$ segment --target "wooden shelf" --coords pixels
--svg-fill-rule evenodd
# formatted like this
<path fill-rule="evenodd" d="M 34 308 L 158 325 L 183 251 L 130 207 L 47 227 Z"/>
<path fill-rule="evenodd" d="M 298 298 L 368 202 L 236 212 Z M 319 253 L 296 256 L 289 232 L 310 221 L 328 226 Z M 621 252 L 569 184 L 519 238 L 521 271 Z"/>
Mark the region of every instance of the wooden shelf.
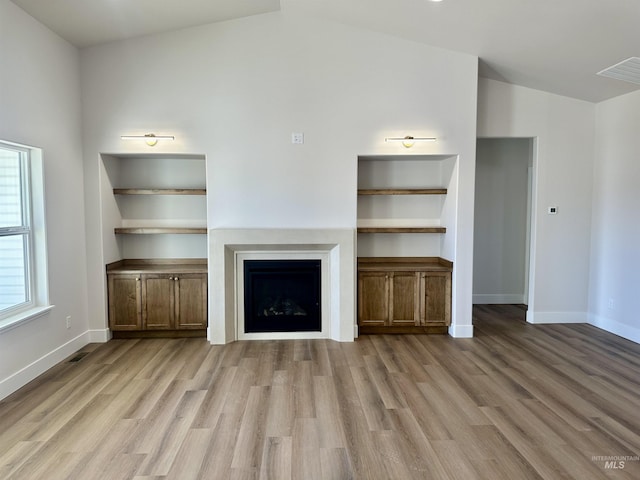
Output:
<path fill-rule="evenodd" d="M 115 228 L 114 230 L 115 234 L 207 234 L 207 228 L 195 228 L 173 227 L 128 227 L 126 228 Z"/>
<path fill-rule="evenodd" d="M 108 274 L 120 273 L 123 274 L 161 274 L 172 273 L 176 274 L 199 273 L 207 273 L 207 258 L 184 259 L 172 258 L 170 259 L 124 259 L 108 264 L 106 268 Z"/>
<path fill-rule="evenodd" d="M 445 188 L 411 189 L 406 189 L 388 188 L 386 189 L 358 189 L 358 195 L 447 195 L 447 189 Z"/>
<path fill-rule="evenodd" d="M 446 227 L 358 227 L 357 230 L 358 233 L 446 233 Z"/>
<path fill-rule="evenodd" d="M 425 271 L 434 272 L 452 272 L 453 268 L 453 262 L 440 257 L 357 257 L 357 264 L 358 272 L 373 271 L 391 271 L 400 272 L 404 271 L 419 272 Z"/>
<path fill-rule="evenodd" d="M 114 188 L 113 191 L 114 195 L 206 195 L 206 189 L 145 189 L 133 188 L 129 189 L 121 188 Z"/>

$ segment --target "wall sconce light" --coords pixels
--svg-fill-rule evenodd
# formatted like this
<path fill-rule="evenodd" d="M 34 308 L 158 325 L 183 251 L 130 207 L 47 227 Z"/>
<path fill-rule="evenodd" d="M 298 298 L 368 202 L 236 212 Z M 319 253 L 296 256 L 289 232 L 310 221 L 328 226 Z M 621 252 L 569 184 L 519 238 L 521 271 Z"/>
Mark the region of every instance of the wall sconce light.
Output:
<path fill-rule="evenodd" d="M 175 136 L 165 135 L 156 135 L 152 133 L 142 135 L 125 135 L 121 136 L 121 140 L 143 140 L 150 146 L 155 146 L 159 140 L 175 140 Z"/>
<path fill-rule="evenodd" d="M 436 137 L 422 137 L 404 136 L 406 137 L 385 138 L 385 142 L 401 142 L 405 148 L 411 148 L 415 142 L 432 142 L 436 141 Z"/>

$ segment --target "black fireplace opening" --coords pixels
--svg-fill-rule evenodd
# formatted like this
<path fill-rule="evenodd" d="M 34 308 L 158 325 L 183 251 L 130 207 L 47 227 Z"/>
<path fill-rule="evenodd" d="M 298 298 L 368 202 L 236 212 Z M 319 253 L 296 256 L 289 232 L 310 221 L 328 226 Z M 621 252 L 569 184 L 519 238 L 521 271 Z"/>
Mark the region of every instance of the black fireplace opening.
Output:
<path fill-rule="evenodd" d="M 244 260 L 244 287 L 245 333 L 316 331 L 321 331 L 321 260 L 292 260 Z"/>

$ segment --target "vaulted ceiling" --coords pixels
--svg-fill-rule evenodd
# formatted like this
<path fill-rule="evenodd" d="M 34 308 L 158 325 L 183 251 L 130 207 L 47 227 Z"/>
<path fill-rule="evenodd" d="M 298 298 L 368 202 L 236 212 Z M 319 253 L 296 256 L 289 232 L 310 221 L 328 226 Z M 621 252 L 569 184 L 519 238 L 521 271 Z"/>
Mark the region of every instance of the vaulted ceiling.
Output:
<path fill-rule="evenodd" d="M 438 2 L 427 0 L 85 0 L 11 0 L 16 4 L 64 38 L 80 48 L 116 40 L 280 10 L 291 10 L 435 46 L 476 55 L 480 58 L 480 75 L 541 90 L 595 102 L 640 89 L 640 85 L 598 76 L 597 72 L 630 57 L 640 57 L 640 0 L 445 0 Z"/>

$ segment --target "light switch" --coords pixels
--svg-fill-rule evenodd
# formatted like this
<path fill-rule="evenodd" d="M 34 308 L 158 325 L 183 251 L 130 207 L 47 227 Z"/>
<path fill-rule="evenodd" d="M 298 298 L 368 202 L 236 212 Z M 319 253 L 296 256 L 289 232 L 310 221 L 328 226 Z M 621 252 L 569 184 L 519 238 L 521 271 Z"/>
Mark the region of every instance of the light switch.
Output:
<path fill-rule="evenodd" d="M 291 134 L 291 143 L 294 144 L 304 144 L 304 133 L 299 132 L 295 132 Z"/>

